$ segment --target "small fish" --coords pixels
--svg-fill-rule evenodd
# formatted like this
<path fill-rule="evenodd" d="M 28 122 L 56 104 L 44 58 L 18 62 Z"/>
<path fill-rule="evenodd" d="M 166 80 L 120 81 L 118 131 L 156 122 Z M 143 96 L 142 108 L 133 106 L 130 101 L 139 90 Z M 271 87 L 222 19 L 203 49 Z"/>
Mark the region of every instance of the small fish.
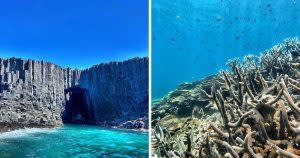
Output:
<path fill-rule="evenodd" d="M 198 22 L 200 22 L 200 19 L 198 18 L 195 20 Z"/>

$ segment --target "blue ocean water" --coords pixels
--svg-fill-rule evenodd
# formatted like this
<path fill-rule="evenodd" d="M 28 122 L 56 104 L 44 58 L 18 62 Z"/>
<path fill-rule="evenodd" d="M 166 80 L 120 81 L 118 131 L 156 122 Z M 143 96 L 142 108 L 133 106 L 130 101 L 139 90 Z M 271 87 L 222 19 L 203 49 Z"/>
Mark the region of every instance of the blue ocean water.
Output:
<path fill-rule="evenodd" d="M 162 97 L 179 84 L 183 82 L 198 80 L 207 75 L 216 73 L 225 66 L 226 61 L 231 58 L 237 57 L 241 57 L 247 54 L 256 54 L 269 48 L 278 43 L 283 42 L 284 38 L 291 37 L 300 36 L 300 0 L 152 0 L 152 93 L 153 99 Z"/>
<path fill-rule="evenodd" d="M 0 157 L 5 158 L 76 158 L 144 158 L 148 157 L 148 134 L 141 132 L 133 132 L 121 130 L 106 129 L 94 126 L 78 125 L 65 125 L 64 127 L 56 129 L 31 129 L 19 130 L 0 134 Z"/>

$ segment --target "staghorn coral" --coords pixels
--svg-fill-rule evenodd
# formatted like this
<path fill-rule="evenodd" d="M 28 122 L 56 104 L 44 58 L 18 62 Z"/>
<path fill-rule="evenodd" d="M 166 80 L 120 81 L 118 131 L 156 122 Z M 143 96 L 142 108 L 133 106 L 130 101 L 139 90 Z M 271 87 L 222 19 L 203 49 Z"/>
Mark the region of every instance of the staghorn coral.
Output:
<path fill-rule="evenodd" d="M 172 106 L 170 97 L 161 101 L 162 107 L 152 109 L 154 114 L 160 112 L 159 118 L 154 115 L 153 119 L 157 121 L 153 123 L 152 153 L 158 157 L 215 158 L 246 158 L 250 157 L 259 158 L 265 158 L 282 157 L 293 158 L 300 157 L 300 76 L 299 72 L 300 64 L 300 42 L 295 38 L 287 39 L 281 44 L 277 45 L 258 56 L 249 55 L 245 57 L 241 63 L 236 59 L 228 61 L 229 70 L 220 72 L 210 84 L 211 89 L 204 88 L 199 84 L 202 90 L 198 90 L 194 96 L 198 96 L 198 100 L 208 100 L 199 106 L 204 109 L 215 108 L 218 112 L 211 114 L 203 114 L 199 117 L 191 116 L 179 119 L 177 113 L 167 112 L 161 112 L 164 108 L 162 103 L 168 103 L 168 110 Z M 170 130 L 174 125 L 176 123 L 176 129 Z M 195 88 L 189 91 L 195 92 Z M 177 109 L 182 107 L 176 105 Z"/>

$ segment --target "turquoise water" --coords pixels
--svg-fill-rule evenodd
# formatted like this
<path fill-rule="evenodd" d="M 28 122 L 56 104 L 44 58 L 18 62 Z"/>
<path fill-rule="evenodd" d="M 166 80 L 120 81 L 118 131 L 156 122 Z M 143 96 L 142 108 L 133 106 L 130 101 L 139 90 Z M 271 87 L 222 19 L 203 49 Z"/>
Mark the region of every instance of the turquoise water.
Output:
<path fill-rule="evenodd" d="M 31 129 L 19 130 L 0 134 L 0 157 L 3 158 L 107 158 L 144 158 L 148 157 L 148 134 L 141 132 L 132 132 L 120 130 L 114 130 L 101 128 L 94 126 L 72 125 L 65 125 L 64 127 L 57 129 Z"/>
<path fill-rule="evenodd" d="M 216 73 L 225 66 L 227 60 L 234 57 L 241 57 L 247 54 L 254 53 L 258 53 L 276 44 L 281 42 L 288 37 L 300 36 L 300 0 L 152 0 L 152 97 L 157 98 L 163 96 L 182 82 L 198 80 L 207 75 Z"/>

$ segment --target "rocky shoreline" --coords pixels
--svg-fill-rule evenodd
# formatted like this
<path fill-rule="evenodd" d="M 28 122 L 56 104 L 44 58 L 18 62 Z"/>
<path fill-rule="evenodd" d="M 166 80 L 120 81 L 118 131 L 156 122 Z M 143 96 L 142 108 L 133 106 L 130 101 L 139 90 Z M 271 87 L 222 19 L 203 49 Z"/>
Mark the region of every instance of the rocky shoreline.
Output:
<path fill-rule="evenodd" d="M 140 119 L 126 121 L 118 125 L 100 124 L 94 125 L 96 124 L 87 124 L 90 125 L 102 127 L 116 129 L 120 129 L 137 131 L 146 132 L 148 131 L 148 119 L 145 115 L 145 117 L 139 118 Z M 19 122 L 13 124 L 9 123 L 5 123 L 1 122 L 0 125 L 0 133 L 13 131 L 16 130 L 28 128 L 58 128 L 64 125 L 62 123 L 54 125 L 38 124 L 29 124 L 25 125 L 21 123 L 17 123 Z"/>
<path fill-rule="evenodd" d="M 142 130 L 148 130 L 148 117 L 144 116 L 146 117 L 138 118 L 140 119 L 130 120 L 125 122 L 117 126 L 119 128 L 129 129 Z"/>
<path fill-rule="evenodd" d="M 50 127 L 44 126 L 35 126 L 29 127 L 31 126 L 26 126 L 26 127 L 22 125 L 0 125 L 0 134 L 2 133 L 16 131 L 14 130 L 26 129 L 35 128 L 50 129 L 59 128 L 63 126 L 64 125 L 58 126 L 48 126 Z M 126 130 L 138 132 L 148 132 L 149 130 L 149 129 L 145 127 L 141 127 L 133 128 L 132 127 L 128 128 L 119 126 L 109 126 L 95 125 L 91 124 L 91 126 L 99 126 L 99 127 L 115 129 Z"/>

